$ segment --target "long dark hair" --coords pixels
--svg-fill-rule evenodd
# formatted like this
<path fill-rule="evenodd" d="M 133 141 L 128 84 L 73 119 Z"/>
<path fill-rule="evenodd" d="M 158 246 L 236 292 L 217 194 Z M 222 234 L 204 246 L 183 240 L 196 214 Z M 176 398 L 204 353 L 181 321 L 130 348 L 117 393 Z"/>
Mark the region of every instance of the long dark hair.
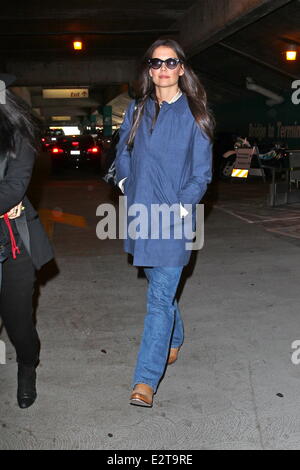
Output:
<path fill-rule="evenodd" d="M 156 103 L 156 117 L 158 113 L 159 107 L 155 93 L 155 87 L 149 73 L 149 66 L 146 62 L 147 58 L 151 58 L 155 49 L 160 46 L 168 46 L 176 52 L 178 58 L 183 61 L 185 73 L 179 79 L 178 85 L 182 92 L 186 93 L 190 109 L 196 121 L 200 127 L 212 141 L 213 137 L 215 122 L 212 114 L 207 105 L 207 96 L 204 88 L 196 74 L 186 62 L 186 57 L 182 48 L 175 40 L 169 39 L 158 39 L 147 50 L 142 60 L 139 79 L 136 92 L 137 98 L 137 106 L 134 115 L 133 123 L 127 144 L 130 149 L 133 145 L 134 139 L 142 117 L 146 101 L 151 95 Z"/>
<path fill-rule="evenodd" d="M 0 104 L 0 160 L 6 157 L 16 158 L 16 133 L 20 134 L 22 138 L 28 142 L 36 152 L 39 148 L 39 137 L 41 130 L 40 124 L 38 118 L 33 113 L 30 106 L 22 99 L 7 89 L 5 93 L 6 100 L 5 104 Z"/>

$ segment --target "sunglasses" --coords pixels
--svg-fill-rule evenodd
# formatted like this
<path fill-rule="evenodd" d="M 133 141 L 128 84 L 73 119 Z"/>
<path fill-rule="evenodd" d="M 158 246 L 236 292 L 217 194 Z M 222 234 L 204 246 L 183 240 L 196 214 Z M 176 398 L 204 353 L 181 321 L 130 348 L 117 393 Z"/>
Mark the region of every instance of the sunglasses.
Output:
<path fill-rule="evenodd" d="M 180 59 L 176 58 L 169 58 L 165 60 L 162 60 L 158 58 L 149 58 L 147 59 L 147 63 L 151 68 L 156 69 L 162 68 L 161 67 L 164 62 L 165 63 L 168 69 L 174 69 L 178 66 L 179 62 L 180 64 L 184 62 Z"/>

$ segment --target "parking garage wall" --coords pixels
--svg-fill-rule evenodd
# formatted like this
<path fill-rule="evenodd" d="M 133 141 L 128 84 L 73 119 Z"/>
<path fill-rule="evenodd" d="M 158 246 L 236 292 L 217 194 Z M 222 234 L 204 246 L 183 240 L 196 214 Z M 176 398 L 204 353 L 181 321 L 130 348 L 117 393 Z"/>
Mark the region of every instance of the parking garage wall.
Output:
<path fill-rule="evenodd" d="M 238 135 L 249 138 L 251 142 L 256 142 L 260 144 L 272 145 L 273 143 L 282 142 L 292 149 L 300 149 L 300 103 L 296 104 L 292 102 L 292 93 L 286 90 L 282 95 L 285 101 L 281 104 L 270 106 L 266 105 L 266 98 L 259 95 L 254 95 L 250 98 L 236 101 L 225 105 L 213 107 L 217 123 L 217 133 Z"/>

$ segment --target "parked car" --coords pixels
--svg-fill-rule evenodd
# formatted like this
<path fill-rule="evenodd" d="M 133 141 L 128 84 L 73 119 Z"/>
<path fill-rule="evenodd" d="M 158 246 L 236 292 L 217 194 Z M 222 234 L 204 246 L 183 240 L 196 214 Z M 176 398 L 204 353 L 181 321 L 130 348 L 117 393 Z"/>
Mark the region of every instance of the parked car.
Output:
<path fill-rule="evenodd" d="M 49 146 L 50 146 L 55 142 L 58 140 L 56 139 L 65 135 L 63 129 L 47 129 L 43 135 L 41 139 L 42 143 L 42 148 L 45 152 L 47 150 Z"/>
<path fill-rule="evenodd" d="M 48 149 L 51 155 L 52 165 L 53 170 L 59 170 L 65 168 L 75 168 L 77 169 L 91 167 L 100 172 L 101 162 L 102 148 L 91 135 L 79 135 L 75 136 L 70 136 L 58 137 L 55 143 L 52 144 Z"/>

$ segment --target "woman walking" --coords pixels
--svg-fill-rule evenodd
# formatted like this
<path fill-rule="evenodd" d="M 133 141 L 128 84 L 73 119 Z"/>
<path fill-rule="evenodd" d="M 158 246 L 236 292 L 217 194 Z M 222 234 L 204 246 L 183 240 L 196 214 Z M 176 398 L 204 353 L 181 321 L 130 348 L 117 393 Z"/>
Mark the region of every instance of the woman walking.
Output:
<path fill-rule="evenodd" d="M 141 71 L 138 99 L 130 103 L 121 128 L 116 160 L 116 173 L 118 185 L 127 197 L 128 210 L 126 224 L 130 231 L 124 242 L 125 251 L 133 255 L 133 265 L 143 267 L 148 280 L 147 307 L 143 333 L 132 385 L 131 404 L 152 407 L 153 397 L 167 364 L 174 363 L 183 342 L 183 324 L 180 312 L 175 296 L 183 268 L 189 261 L 192 249 L 186 247 L 187 237 L 177 238 L 175 231 L 184 224 L 194 231 L 196 226 L 196 204 L 200 202 L 211 179 L 213 119 L 207 108 L 206 94 L 196 75 L 186 63 L 184 51 L 175 40 L 163 39 L 153 43 L 146 52 Z M 147 208 L 147 214 L 140 217 L 143 226 L 142 233 L 132 236 L 133 212 L 133 204 L 139 204 Z M 167 224 L 165 219 L 151 219 L 158 204 L 174 209 L 173 215 Z"/>
<path fill-rule="evenodd" d="M 36 369 L 39 359 L 39 340 L 32 316 L 32 302 L 36 270 L 53 258 L 53 252 L 36 212 L 26 197 L 26 193 L 30 180 L 37 147 L 38 127 L 28 105 L 3 86 L 8 86 L 13 82 L 15 77 L 5 74 L 0 74 L 1 97 L 0 112 L 0 290 L 0 316 L 9 337 L 16 350 L 18 366 L 18 386 L 17 397 L 20 408 L 26 408 L 32 405 L 36 398 Z"/>

